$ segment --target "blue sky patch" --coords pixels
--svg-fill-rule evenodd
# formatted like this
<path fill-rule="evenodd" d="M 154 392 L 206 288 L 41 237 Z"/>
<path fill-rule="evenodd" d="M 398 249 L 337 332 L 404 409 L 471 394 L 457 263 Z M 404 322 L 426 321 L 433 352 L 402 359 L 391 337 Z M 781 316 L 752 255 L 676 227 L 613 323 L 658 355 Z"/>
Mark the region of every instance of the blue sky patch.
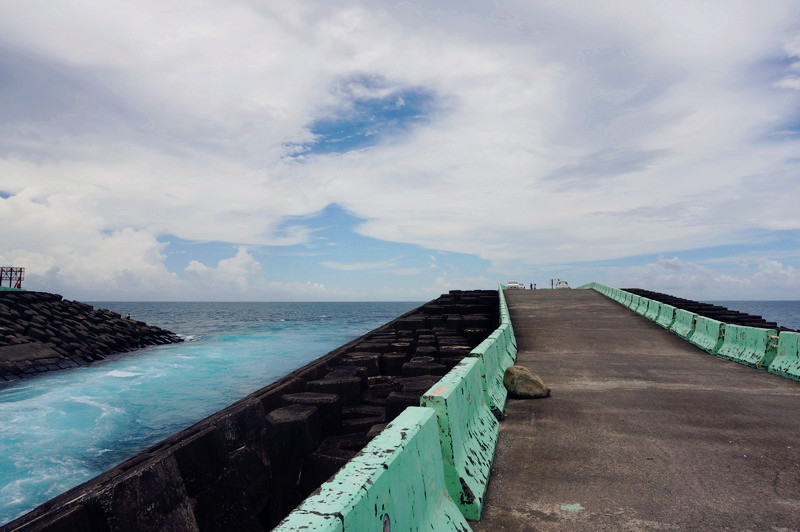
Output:
<path fill-rule="evenodd" d="M 366 287 L 377 287 L 373 299 L 381 299 L 381 289 L 395 291 L 383 299 L 419 300 L 418 290 L 422 287 L 432 285 L 437 278 L 479 277 L 485 274 L 490 262 L 476 256 L 428 249 L 416 245 L 384 241 L 358 234 L 357 228 L 365 221 L 335 203 L 312 215 L 285 218 L 282 227 L 302 226 L 308 230 L 309 238 L 306 243 L 282 246 L 246 246 L 250 255 L 261 264 L 265 282 L 312 282 L 354 293 L 363 293 Z M 169 235 L 159 239 L 167 243 L 165 264 L 168 270 L 182 277 L 185 269 L 191 260 L 196 260 L 211 268 L 216 267 L 219 261 L 235 256 L 240 245 L 221 242 L 192 242 Z M 408 290 L 408 297 L 403 297 L 403 290 Z"/>
<path fill-rule="evenodd" d="M 327 115 L 316 120 L 309 127 L 317 140 L 304 145 L 304 155 L 313 154 L 340 153 L 376 145 L 386 138 L 405 134 L 416 125 L 427 122 L 436 100 L 433 91 L 420 87 L 392 87 L 382 78 L 374 76 L 356 76 L 343 81 L 335 87 L 333 92 L 339 97 L 342 104 Z"/>

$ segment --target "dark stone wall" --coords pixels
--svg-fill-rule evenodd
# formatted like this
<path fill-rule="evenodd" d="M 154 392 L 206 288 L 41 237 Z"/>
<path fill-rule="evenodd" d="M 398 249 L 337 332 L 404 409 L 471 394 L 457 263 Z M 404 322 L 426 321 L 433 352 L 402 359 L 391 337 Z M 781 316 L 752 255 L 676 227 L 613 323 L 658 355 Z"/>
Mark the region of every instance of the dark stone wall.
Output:
<path fill-rule="evenodd" d="M 90 481 L 55 498 L 0 529 L 25 531 L 220 530 L 255 531 L 269 530 L 334 473 L 407 406 L 418 406 L 420 396 L 499 325 L 499 304 L 497 291 L 452 291 L 343 346 L 166 440 Z"/>
<path fill-rule="evenodd" d="M 135 320 L 123 318 L 117 313 L 103 309 L 95 309 L 89 305 L 75 301 L 64 300 L 60 295 L 40 292 L 20 291 L 0 291 L 0 382 L 12 380 L 43 372 L 80 366 L 102 359 L 111 354 L 128 351 L 146 346 L 179 342 L 183 340 L 170 332 Z"/>

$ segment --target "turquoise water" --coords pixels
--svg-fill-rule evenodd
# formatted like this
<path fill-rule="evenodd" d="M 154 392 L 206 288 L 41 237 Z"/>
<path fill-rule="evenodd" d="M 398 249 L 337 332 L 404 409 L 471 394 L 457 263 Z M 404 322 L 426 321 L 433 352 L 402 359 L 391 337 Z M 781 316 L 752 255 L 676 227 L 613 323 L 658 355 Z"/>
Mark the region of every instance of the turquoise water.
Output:
<path fill-rule="evenodd" d="M 120 355 L 92 365 L 53 373 L 0 386 L 0 523 L 5 523 L 66 490 L 89 479 L 169 436 L 341 345 L 419 305 L 415 303 L 94 303 L 95 307 L 107 308 L 170 330 L 187 338 L 183 344 L 154 347 Z"/>

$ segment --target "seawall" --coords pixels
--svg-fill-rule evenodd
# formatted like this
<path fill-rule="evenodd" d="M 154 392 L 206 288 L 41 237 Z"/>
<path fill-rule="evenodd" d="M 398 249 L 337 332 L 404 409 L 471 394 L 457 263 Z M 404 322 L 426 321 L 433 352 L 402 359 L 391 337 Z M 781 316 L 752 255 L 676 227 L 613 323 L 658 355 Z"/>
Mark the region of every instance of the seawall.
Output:
<path fill-rule="evenodd" d="M 500 318 L 497 291 L 452 291 L 333 351 L 187 429 L 172 436 L 105 473 L 57 497 L 4 526 L 0 530 L 268 530 L 356 454 L 407 406 L 419 406 L 421 396 L 496 328 Z"/>
<path fill-rule="evenodd" d="M 16 290 L 0 290 L 0 381 L 9 381 L 44 372 L 80 366 L 102 359 L 109 355 L 148 346 L 178 342 L 183 340 L 169 331 L 121 316 L 117 313 L 103 309 L 95 309 L 88 304 L 63 299 L 60 295 L 47 293 Z"/>

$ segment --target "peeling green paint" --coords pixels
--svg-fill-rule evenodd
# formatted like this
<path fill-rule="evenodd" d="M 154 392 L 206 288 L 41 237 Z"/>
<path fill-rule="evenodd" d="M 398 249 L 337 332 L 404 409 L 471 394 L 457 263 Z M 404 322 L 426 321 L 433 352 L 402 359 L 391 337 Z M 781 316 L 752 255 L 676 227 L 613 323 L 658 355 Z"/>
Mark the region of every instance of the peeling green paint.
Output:
<path fill-rule="evenodd" d="M 695 319 L 695 330 L 688 339 L 691 343 L 704 350 L 712 354 L 716 354 L 723 342 L 725 325 L 721 322 L 713 319 L 698 315 Z"/>
<path fill-rule="evenodd" d="M 662 303 L 654 300 L 649 300 L 647 311 L 644 313 L 644 317 L 652 321 L 656 321 L 658 315 L 660 314 Z"/>
<path fill-rule="evenodd" d="M 657 324 L 666 329 L 669 329 L 673 323 L 675 319 L 675 315 L 677 310 L 674 306 L 662 303 L 658 314 L 655 320 Z"/>
<path fill-rule="evenodd" d="M 274 530 L 280 532 L 299 530 L 314 532 L 353 532 L 390 530 L 401 531 L 471 531 L 469 525 L 449 495 L 445 485 L 437 419 L 431 408 L 410 407 L 405 410 L 363 449 L 361 453 L 347 463 L 337 474 L 284 519 Z"/>
<path fill-rule="evenodd" d="M 684 339 L 688 339 L 693 333 L 695 329 L 695 320 L 697 314 L 681 309 L 676 309 L 674 322 L 670 328 L 672 332 Z"/>
<path fill-rule="evenodd" d="M 479 520 L 489 479 L 499 429 L 497 420 L 486 403 L 480 369 L 480 360 L 476 358 L 465 358 L 422 397 L 420 405 L 432 408 L 436 413 L 439 426 L 445 480 L 449 493 L 467 519 Z"/>
<path fill-rule="evenodd" d="M 784 331 L 781 331 L 777 345 L 776 356 L 770 364 L 768 369 L 771 373 L 796 380 L 800 380 L 800 333 Z"/>
<path fill-rule="evenodd" d="M 560 509 L 563 511 L 581 511 L 586 509 L 580 504 L 578 503 L 572 503 L 574 504 L 569 504 L 561 505 Z"/>
<path fill-rule="evenodd" d="M 759 368 L 765 368 L 769 366 L 776 354 L 776 350 L 770 346 L 774 342 L 769 338 L 777 335 L 777 330 L 727 324 L 725 329 L 723 345 L 719 349 L 718 356 L 749 366 Z"/>

